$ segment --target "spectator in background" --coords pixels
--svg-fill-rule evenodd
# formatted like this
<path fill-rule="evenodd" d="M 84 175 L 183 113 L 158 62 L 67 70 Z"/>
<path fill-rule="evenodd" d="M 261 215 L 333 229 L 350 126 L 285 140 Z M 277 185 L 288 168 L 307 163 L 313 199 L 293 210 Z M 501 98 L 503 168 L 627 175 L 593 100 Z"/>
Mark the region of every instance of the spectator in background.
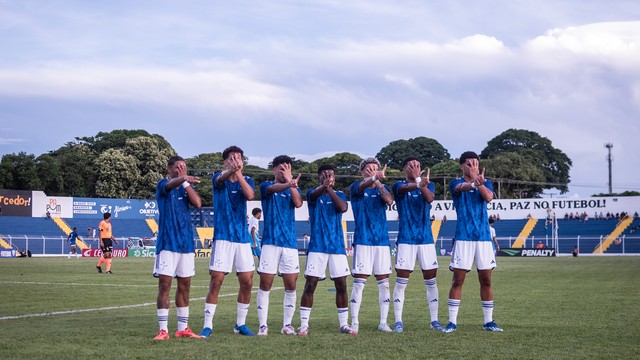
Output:
<path fill-rule="evenodd" d="M 91 237 L 92 233 L 92 227 L 90 226 L 88 226 L 87 231 L 87 237 Z"/>
<path fill-rule="evenodd" d="M 175 295 L 175 303 L 177 310 L 177 330 L 175 334 L 176 338 L 203 338 L 195 333 L 188 327 L 189 311 L 189 297 L 191 280 L 195 273 L 195 264 L 194 257 L 195 251 L 193 230 L 189 207 L 201 208 L 201 200 L 197 192 L 191 185 L 200 183 L 200 178 L 187 175 L 187 168 L 185 160 L 179 156 L 173 156 L 168 160 L 167 167 L 168 178 L 159 179 L 156 188 L 156 200 L 159 212 L 159 220 L 158 224 L 159 234 L 156 240 L 156 257 L 154 274 L 158 274 L 157 315 L 159 331 L 154 340 L 162 341 L 170 338 L 168 331 L 168 320 L 170 304 L 169 298 L 173 278 L 176 278 L 178 286 Z"/>
<path fill-rule="evenodd" d="M 540 241 L 536 244 L 536 248 L 539 249 L 543 249 L 545 247 L 543 243 Z"/>
<path fill-rule="evenodd" d="M 493 226 L 495 220 L 491 217 L 489 219 L 489 223 L 490 227 L 491 237 L 494 243 L 494 254 L 498 254 L 497 253 L 500 249 L 497 239 L 495 228 Z"/>
<path fill-rule="evenodd" d="M 579 253 L 579 250 L 577 246 L 574 246 L 571 252 L 573 256 L 573 257 L 577 257 Z"/>
<path fill-rule="evenodd" d="M 49 211 L 47 209 L 46 215 L 45 213 L 45 217 L 48 221 L 49 220 L 51 219 L 51 215 Z"/>
<path fill-rule="evenodd" d="M 249 218 L 248 223 L 249 232 L 251 236 L 252 243 L 251 243 L 253 255 L 259 259 L 261 254 L 261 240 L 262 238 L 259 233 L 259 222 L 262 216 L 262 210 L 259 208 L 254 208 L 252 211 L 252 216 Z"/>

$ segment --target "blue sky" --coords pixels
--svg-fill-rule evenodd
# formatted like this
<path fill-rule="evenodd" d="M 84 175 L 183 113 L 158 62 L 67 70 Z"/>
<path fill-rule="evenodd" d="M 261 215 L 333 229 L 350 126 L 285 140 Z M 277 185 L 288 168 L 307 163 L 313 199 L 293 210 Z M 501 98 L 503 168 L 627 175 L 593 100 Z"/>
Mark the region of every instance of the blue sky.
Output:
<path fill-rule="evenodd" d="M 605 143 L 613 142 L 613 191 L 640 190 L 640 41 L 640 4 L 636 1 L 426 1 L 159 1 L 74 1 L 68 0 L 0 1 L 0 155 L 22 151 L 39 155 L 80 137 L 117 129 L 142 129 L 162 135 L 185 157 L 221 150 L 232 143 L 241 146 L 253 164 L 264 166 L 276 155 L 289 154 L 308 161 L 344 150 L 370 157 L 393 140 L 424 136 L 436 139 L 455 157 L 465 150 L 481 151 L 490 139 L 509 128 L 528 129 L 548 138 L 573 160 L 569 197 L 609 191 Z"/>

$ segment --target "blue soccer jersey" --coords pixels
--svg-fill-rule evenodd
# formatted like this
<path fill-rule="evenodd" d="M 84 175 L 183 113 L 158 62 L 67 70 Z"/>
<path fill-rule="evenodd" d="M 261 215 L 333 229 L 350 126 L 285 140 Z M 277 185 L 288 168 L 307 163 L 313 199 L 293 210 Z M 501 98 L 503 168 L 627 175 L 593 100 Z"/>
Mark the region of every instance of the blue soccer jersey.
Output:
<path fill-rule="evenodd" d="M 382 198 L 380 191 L 377 187 L 371 188 L 367 187 L 363 191 L 359 191 L 360 181 L 356 181 L 350 186 L 351 204 L 355 223 L 354 240 L 354 244 L 358 245 L 381 246 L 389 246 L 388 228 L 386 214 L 386 204 Z M 386 190 L 390 192 L 389 188 L 383 184 Z"/>
<path fill-rule="evenodd" d="M 260 184 L 261 202 L 263 213 L 264 224 L 262 234 L 262 244 L 297 249 L 296 231 L 295 222 L 295 206 L 291 197 L 291 189 L 289 188 L 281 192 L 275 192 L 268 195 L 268 188 L 276 183 L 271 181 L 267 181 Z M 295 189 L 301 195 L 300 189 Z"/>
<path fill-rule="evenodd" d="M 220 185 L 216 185 L 216 179 L 221 175 L 221 171 L 212 176 L 213 190 L 214 224 L 214 240 L 220 239 L 238 243 L 251 243 L 251 239 L 247 230 L 248 226 L 247 219 L 247 200 L 242 191 L 239 180 L 234 182 L 227 180 Z M 255 187 L 252 178 L 244 176 L 245 179 L 252 189 Z"/>
<path fill-rule="evenodd" d="M 342 213 L 336 209 L 331 196 L 327 194 L 323 194 L 314 201 L 310 201 L 310 195 L 315 189 L 310 189 L 306 195 L 309 212 L 311 231 L 311 239 L 309 245 L 309 252 L 316 252 L 330 254 L 346 254 L 342 224 Z M 346 202 L 346 195 L 341 191 L 335 191 L 337 195 Z"/>
<path fill-rule="evenodd" d="M 455 190 L 458 184 L 468 182 L 462 178 L 458 178 L 450 181 L 449 188 L 457 216 L 456 230 L 454 240 L 481 241 L 492 241 L 490 230 L 487 208 L 487 203 L 481 195 L 478 189 L 474 189 L 457 193 Z M 484 185 L 490 190 L 493 191 L 492 185 L 491 181 L 487 179 Z"/>
<path fill-rule="evenodd" d="M 193 228 L 189 208 L 189 199 L 185 189 L 181 186 L 167 191 L 166 186 L 170 180 L 165 178 L 158 181 L 156 189 L 156 197 L 159 213 L 158 230 L 156 242 L 156 254 L 163 250 L 180 253 L 195 253 L 194 244 Z"/>
<path fill-rule="evenodd" d="M 418 245 L 427 244 L 434 244 L 430 216 L 431 204 L 424 199 L 419 189 L 417 189 L 400 194 L 399 189 L 402 185 L 409 184 L 405 179 L 394 183 L 392 187 L 399 218 L 398 243 Z M 435 185 L 431 181 L 427 187 L 429 191 L 435 192 Z"/>
<path fill-rule="evenodd" d="M 73 231 L 68 235 L 70 236 L 69 240 L 69 244 L 73 246 L 77 245 L 76 244 L 76 240 L 78 237 L 78 235 L 77 231 Z"/>

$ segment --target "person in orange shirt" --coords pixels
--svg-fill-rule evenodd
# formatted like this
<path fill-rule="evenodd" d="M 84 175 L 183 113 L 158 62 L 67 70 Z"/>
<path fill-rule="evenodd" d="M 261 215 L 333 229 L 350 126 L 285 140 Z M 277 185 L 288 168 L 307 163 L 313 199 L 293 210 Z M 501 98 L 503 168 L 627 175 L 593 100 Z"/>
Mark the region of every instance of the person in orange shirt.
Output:
<path fill-rule="evenodd" d="M 118 242 L 112 235 L 111 214 L 107 212 L 103 214 L 104 220 L 100 222 L 99 227 L 100 234 L 99 239 L 99 244 L 103 254 L 100 259 L 96 267 L 99 274 L 103 272 L 101 267 L 102 263 L 106 263 L 106 274 L 112 274 L 111 269 L 112 258 L 111 254 L 112 250 L 112 240 L 116 245 L 120 244 Z"/>

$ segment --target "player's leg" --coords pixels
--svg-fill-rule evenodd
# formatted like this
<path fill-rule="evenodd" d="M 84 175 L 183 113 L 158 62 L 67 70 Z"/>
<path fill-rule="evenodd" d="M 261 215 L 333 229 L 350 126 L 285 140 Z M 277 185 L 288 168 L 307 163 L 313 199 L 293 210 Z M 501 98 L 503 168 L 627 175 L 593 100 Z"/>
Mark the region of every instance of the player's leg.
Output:
<path fill-rule="evenodd" d="M 346 255 L 342 254 L 330 254 L 328 262 L 331 280 L 333 279 L 336 289 L 336 305 L 338 313 L 339 327 L 341 333 L 356 335 L 358 333 L 351 329 L 348 324 L 348 320 L 349 310 L 348 306 L 349 302 L 346 278 L 350 273 L 348 261 Z"/>
<path fill-rule="evenodd" d="M 168 331 L 168 320 L 170 304 L 169 296 L 173 278 L 175 274 L 175 266 L 174 259 L 168 251 L 161 251 L 158 256 L 162 259 L 164 264 L 166 264 L 158 278 L 157 310 L 157 316 L 159 328 L 159 331 L 154 340 L 165 340 L 170 338 Z"/>
<path fill-rule="evenodd" d="M 218 302 L 219 292 L 224 280 L 225 275 L 232 270 L 233 260 L 233 255 L 230 241 L 222 240 L 214 240 L 212 247 L 209 268 L 210 277 L 209 288 L 205 301 L 204 310 L 204 321 L 203 330 L 198 334 L 207 338 L 211 335 L 213 328 L 213 320 Z"/>
<path fill-rule="evenodd" d="M 295 311 L 297 298 L 296 293 L 296 287 L 299 271 L 299 255 L 297 249 L 292 249 L 284 248 L 282 251 L 282 256 L 280 257 L 279 270 L 283 280 L 285 289 L 283 303 L 283 327 L 280 333 L 287 335 L 296 335 L 294 328 L 291 324 Z"/>
<path fill-rule="evenodd" d="M 262 336 L 268 335 L 268 316 L 270 291 L 277 271 L 277 263 L 279 252 L 277 247 L 272 245 L 265 245 L 262 252 L 262 259 L 259 263 L 258 272 L 260 275 L 260 283 L 256 298 L 256 303 L 259 325 L 259 329 L 257 335 Z"/>
<path fill-rule="evenodd" d="M 448 298 L 448 303 L 449 321 L 446 327 L 443 331 L 447 333 L 455 332 L 457 327 L 457 316 L 461 302 L 462 288 L 467 274 L 471 269 L 475 252 L 475 247 L 474 242 L 457 240 L 452 250 L 451 260 L 449 268 L 453 273 L 453 277 Z"/>
<path fill-rule="evenodd" d="M 203 336 L 198 335 L 193 332 L 188 325 L 189 315 L 189 300 L 191 279 L 195 274 L 195 262 L 193 253 L 181 253 L 173 255 L 178 259 L 178 265 L 176 269 L 177 284 L 177 289 L 175 297 L 175 302 L 177 310 L 177 330 L 175 334 L 176 337 L 187 338 L 203 338 Z"/>
<path fill-rule="evenodd" d="M 483 328 L 488 331 L 503 331 L 503 329 L 496 325 L 493 319 L 493 312 L 494 306 L 492 285 L 491 278 L 492 272 L 496 265 L 495 256 L 491 249 L 491 243 L 485 242 L 478 242 L 476 253 L 476 266 L 478 270 L 478 277 L 480 285 L 480 293 L 482 304 L 484 323 Z"/>
<path fill-rule="evenodd" d="M 376 279 L 378 287 L 380 314 L 380 320 L 378 328 L 379 331 L 387 332 L 391 332 L 392 330 L 387 323 L 388 314 L 389 310 L 390 298 L 389 277 L 392 271 L 390 251 L 389 246 L 378 246 L 374 248 L 373 267 L 373 273 Z"/>
<path fill-rule="evenodd" d="M 439 299 L 436 279 L 438 267 L 437 257 L 434 244 L 427 244 L 425 245 L 418 245 L 418 256 L 423 273 L 423 278 L 426 289 L 426 297 L 430 312 L 430 328 L 434 330 L 441 331 L 443 330 L 442 326 L 438 320 Z"/>
<path fill-rule="evenodd" d="M 417 249 L 416 245 L 404 244 L 398 244 L 398 248 L 396 258 L 396 282 L 393 293 L 395 322 L 394 327 L 394 332 L 403 332 L 404 328 L 403 317 L 403 309 L 405 298 L 405 289 L 408 284 L 409 277 L 414 268 L 417 255 Z"/>
<path fill-rule="evenodd" d="M 250 244 L 246 243 L 244 244 L 234 243 L 235 251 L 235 266 L 239 283 L 239 290 L 237 298 L 237 315 L 236 324 L 234 328 L 234 333 L 248 336 L 256 335 L 246 326 L 246 319 L 250 307 L 251 295 L 253 284 L 253 276 L 255 268 L 255 264 Z"/>
<path fill-rule="evenodd" d="M 354 245 L 353 250 L 352 266 L 353 282 L 350 299 L 351 317 L 351 327 L 355 332 L 359 332 L 359 313 L 362 301 L 362 296 L 368 276 L 371 274 L 373 265 L 372 261 L 373 253 L 373 247 L 362 245 Z"/>
<path fill-rule="evenodd" d="M 306 279 L 305 285 L 303 291 L 301 298 L 300 309 L 300 315 L 301 325 L 297 334 L 301 336 L 306 336 L 308 335 L 311 310 L 313 306 L 313 297 L 320 277 L 305 275 Z"/>

